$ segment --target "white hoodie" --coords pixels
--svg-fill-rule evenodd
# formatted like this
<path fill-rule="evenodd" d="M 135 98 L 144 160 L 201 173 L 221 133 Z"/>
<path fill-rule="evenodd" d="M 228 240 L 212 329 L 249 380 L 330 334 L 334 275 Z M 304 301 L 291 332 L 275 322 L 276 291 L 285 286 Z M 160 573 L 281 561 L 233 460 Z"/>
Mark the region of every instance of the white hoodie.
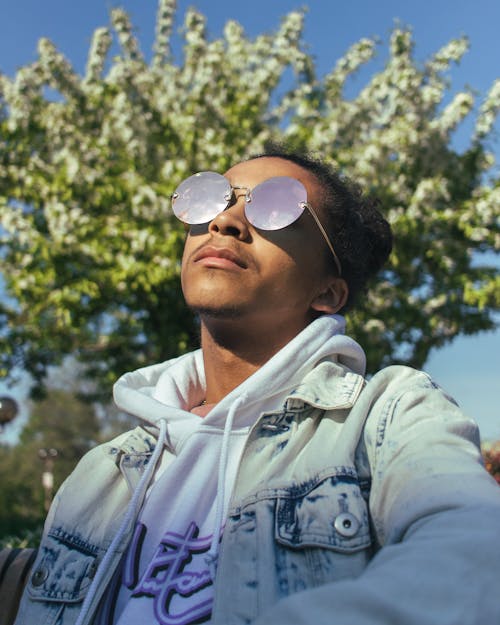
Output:
<path fill-rule="evenodd" d="M 124 375 L 115 383 L 114 400 L 120 408 L 165 431 L 165 444 L 175 455 L 165 455 L 155 476 L 119 574 L 107 592 L 97 624 L 136 625 L 140 623 L 158 623 L 162 625 L 186 625 L 210 619 L 218 547 L 239 462 L 248 433 L 262 412 L 280 409 L 289 393 L 322 360 L 339 361 L 356 373 L 364 374 L 365 356 L 359 345 L 343 334 L 345 323 L 341 315 L 322 316 L 313 322 L 262 367 L 224 398 L 204 418 L 189 412 L 205 398 L 205 378 L 201 350 Z"/>

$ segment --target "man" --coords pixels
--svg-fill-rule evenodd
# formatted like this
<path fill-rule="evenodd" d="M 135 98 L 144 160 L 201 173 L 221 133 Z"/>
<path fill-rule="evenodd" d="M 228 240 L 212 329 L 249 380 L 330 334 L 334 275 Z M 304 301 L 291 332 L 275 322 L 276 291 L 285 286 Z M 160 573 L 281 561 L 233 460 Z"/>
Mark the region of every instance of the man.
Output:
<path fill-rule="evenodd" d="M 237 164 L 222 176 L 212 172 L 197 173 L 179 186 L 173 197 L 173 212 L 189 225 L 182 265 L 182 282 L 186 303 L 200 316 L 201 350 L 123 376 L 114 387 L 117 405 L 142 419 L 140 427 L 89 453 L 59 491 L 49 515 L 42 543 L 16 624 L 137 624 L 186 625 L 211 621 L 217 624 L 386 624 L 401 625 L 494 623 L 500 620 L 496 588 L 500 550 L 499 530 L 500 490 L 481 465 L 476 425 L 423 373 L 404 367 L 388 367 L 366 382 L 362 348 L 343 334 L 344 322 L 338 312 L 346 309 L 385 261 L 391 249 L 391 230 L 374 205 L 325 166 L 308 158 L 284 154 L 272 154 Z"/>

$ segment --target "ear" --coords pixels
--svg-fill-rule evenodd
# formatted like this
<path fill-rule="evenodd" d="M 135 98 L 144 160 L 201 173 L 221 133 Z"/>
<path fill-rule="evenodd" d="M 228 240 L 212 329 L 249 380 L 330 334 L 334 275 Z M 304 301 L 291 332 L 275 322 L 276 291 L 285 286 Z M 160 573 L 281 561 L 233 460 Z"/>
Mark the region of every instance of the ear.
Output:
<path fill-rule="evenodd" d="M 311 309 L 320 312 L 328 314 L 333 314 L 343 308 L 347 300 L 349 291 L 347 284 L 344 279 L 336 277 L 335 278 L 331 278 L 325 289 L 318 294 L 311 303 Z"/>

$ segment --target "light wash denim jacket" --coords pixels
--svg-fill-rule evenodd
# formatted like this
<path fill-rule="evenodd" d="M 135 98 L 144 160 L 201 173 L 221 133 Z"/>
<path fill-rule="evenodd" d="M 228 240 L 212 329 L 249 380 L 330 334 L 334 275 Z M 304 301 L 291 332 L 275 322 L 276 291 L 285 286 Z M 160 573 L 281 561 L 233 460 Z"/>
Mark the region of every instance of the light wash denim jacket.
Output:
<path fill-rule="evenodd" d="M 500 603 L 497 586 L 500 570 L 500 489 L 482 467 L 476 426 L 424 373 L 396 365 L 383 370 L 368 381 L 332 362 L 321 362 L 288 398 L 282 411 L 258 415 L 242 455 L 222 540 L 216 579 L 212 622 L 218 625 L 263 624 L 407 625 L 500 624 Z M 140 427 L 88 453 L 61 488 L 49 514 L 40 550 L 15 625 L 73 625 L 91 580 L 122 519 L 126 505 L 156 442 L 154 435 Z M 135 523 L 133 518 L 123 541 L 113 558 L 87 618 L 89 623 L 129 541 Z"/>

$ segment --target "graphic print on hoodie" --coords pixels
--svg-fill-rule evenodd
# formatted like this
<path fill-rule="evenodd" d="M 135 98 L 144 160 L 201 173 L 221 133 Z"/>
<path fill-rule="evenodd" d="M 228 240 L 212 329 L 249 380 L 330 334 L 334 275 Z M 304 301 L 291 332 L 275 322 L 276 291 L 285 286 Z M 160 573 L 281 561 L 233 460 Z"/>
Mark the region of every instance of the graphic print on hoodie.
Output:
<path fill-rule="evenodd" d="M 281 409 L 287 397 L 313 368 L 326 358 L 340 361 L 357 373 L 364 373 L 365 357 L 359 345 L 343 334 L 345 324 L 342 316 L 332 315 L 315 320 L 261 368 L 225 397 L 204 418 L 190 412 L 205 396 L 205 379 L 201 349 L 176 359 L 126 374 L 119 379 L 114 388 L 115 401 L 120 408 L 139 417 L 148 425 L 157 425 L 161 419 L 167 423 L 166 448 L 137 521 L 134 534 L 120 567 L 105 595 L 96 625 L 136 625 L 144 622 L 162 625 L 192 625 L 210 620 L 213 598 L 217 553 L 239 463 L 249 431 L 263 412 Z"/>
<path fill-rule="evenodd" d="M 155 620 L 163 625 L 188 625 L 205 622 L 210 619 L 212 609 L 213 593 L 210 587 L 213 583 L 209 567 L 205 557 L 209 551 L 213 536 L 199 537 L 199 528 L 193 521 L 183 536 L 170 531 L 165 533 L 143 574 L 139 575 L 142 546 L 147 533 L 147 527 L 140 522 L 137 526 L 122 568 L 120 584 L 130 589 L 129 601 L 143 597 L 152 598 Z M 112 623 L 114 618 L 116 594 L 112 593 L 107 602 L 104 617 L 105 622 Z"/>

